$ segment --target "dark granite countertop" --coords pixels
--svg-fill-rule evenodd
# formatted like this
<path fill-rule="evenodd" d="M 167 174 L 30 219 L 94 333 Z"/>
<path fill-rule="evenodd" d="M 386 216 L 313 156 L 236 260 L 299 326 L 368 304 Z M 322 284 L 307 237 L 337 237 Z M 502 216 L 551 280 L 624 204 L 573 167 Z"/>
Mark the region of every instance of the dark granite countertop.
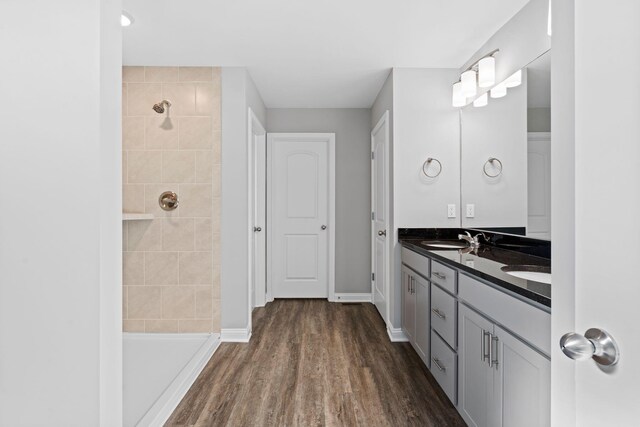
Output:
<path fill-rule="evenodd" d="M 400 237 L 400 242 L 403 246 L 460 270 L 468 273 L 547 307 L 551 307 L 551 285 L 512 276 L 503 271 L 502 266 L 523 265 L 550 267 L 550 260 L 545 258 L 514 251 L 502 249 L 491 245 L 485 245 L 475 250 L 465 249 L 461 250 L 451 249 L 435 249 L 421 243 L 426 239 L 414 236 Z"/>

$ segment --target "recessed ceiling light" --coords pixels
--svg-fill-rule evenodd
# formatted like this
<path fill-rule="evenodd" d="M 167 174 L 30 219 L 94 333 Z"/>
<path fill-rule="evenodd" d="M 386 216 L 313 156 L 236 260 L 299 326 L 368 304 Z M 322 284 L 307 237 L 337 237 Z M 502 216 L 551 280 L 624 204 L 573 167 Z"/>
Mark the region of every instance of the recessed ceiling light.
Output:
<path fill-rule="evenodd" d="M 132 15 L 127 12 L 123 10 L 121 14 L 121 26 L 123 27 L 127 27 L 131 25 L 134 21 L 134 19 Z"/>

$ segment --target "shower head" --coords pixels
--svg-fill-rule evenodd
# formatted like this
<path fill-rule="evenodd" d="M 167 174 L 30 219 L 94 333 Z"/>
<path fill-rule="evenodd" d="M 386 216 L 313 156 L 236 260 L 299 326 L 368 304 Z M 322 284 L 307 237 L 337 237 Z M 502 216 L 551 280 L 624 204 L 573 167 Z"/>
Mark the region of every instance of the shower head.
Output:
<path fill-rule="evenodd" d="M 167 100 L 164 100 L 159 103 L 153 105 L 153 109 L 156 113 L 161 114 L 165 112 L 165 105 L 168 109 L 168 107 L 171 107 L 171 102 Z"/>

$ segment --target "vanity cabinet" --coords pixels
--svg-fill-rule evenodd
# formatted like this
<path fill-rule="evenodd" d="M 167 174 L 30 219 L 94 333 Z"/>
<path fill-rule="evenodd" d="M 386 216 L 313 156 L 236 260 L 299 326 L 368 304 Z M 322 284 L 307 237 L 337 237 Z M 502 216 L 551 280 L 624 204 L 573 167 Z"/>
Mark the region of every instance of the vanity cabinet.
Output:
<path fill-rule="evenodd" d="M 458 390 L 459 394 L 458 410 L 468 425 L 481 427 L 506 426 L 526 426 L 537 427 L 548 426 L 550 421 L 550 360 L 528 345 L 504 329 L 462 303 L 459 314 L 460 335 L 459 348 L 460 357 Z"/>
<path fill-rule="evenodd" d="M 407 266 L 402 266 L 403 303 L 402 326 L 404 332 L 418 354 L 426 365 L 429 366 L 430 332 L 430 327 L 429 323 L 430 317 L 430 288 L 428 280 Z"/>
<path fill-rule="evenodd" d="M 436 380 L 468 425 L 480 427 L 519 426 L 549 426 L 550 419 L 550 313 L 465 271 L 445 264 L 439 258 L 435 259 L 402 247 L 403 329 L 409 340 Z"/>

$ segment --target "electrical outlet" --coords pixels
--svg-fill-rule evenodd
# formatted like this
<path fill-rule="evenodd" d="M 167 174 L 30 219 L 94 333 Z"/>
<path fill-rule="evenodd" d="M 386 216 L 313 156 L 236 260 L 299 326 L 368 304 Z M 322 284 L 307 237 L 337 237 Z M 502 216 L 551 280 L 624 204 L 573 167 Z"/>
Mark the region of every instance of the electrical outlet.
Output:
<path fill-rule="evenodd" d="M 466 217 L 469 218 L 474 218 L 475 214 L 475 205 L 473 204 L 467 204 L 466 207 Z"/>
<path fill-rule="evenodd" d="M 455 218 L 456 216 L 456 205 L 454 204 L 449 204 L 448 207 L 448 218 Z"/>

